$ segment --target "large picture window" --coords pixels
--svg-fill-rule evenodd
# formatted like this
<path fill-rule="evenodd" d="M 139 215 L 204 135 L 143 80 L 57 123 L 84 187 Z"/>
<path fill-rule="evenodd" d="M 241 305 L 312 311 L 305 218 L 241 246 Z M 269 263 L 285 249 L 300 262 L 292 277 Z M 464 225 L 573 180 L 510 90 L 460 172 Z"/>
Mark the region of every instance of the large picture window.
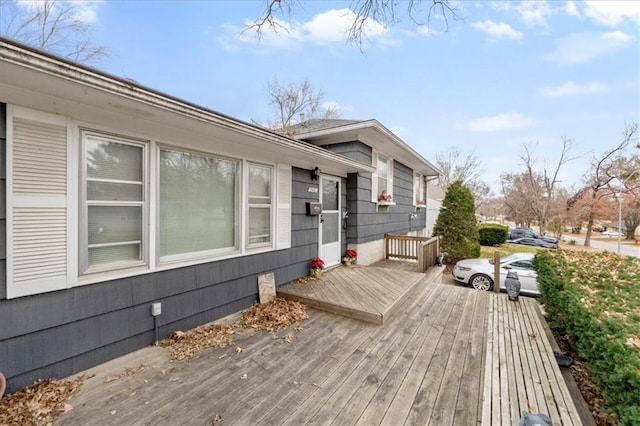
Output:
<path fill-rule="evenodd" d="M 272 184 L 273 168 L 265 166 L 249 164 L 248 169 L 248 217 L 247 246 L 250 247 L 271 245 L 272 239 Z"/>
<path fill-rule="evenodd" d="M 85 174 L 86 178 L 84 188 L 86 227 L 84 231 L 86 246 L 86 254 L 83 258 L 84 270 L 105 267 L 113 268 L 130 266 L 144 261 L 144 224 L 145 196 L 144 145 L 96 134 L 83 133 L 85 152 Z"/>
<path fill-rule="evenodd" d="M 238 250 L 239 191 L 240 161 L 221 158 L 200 154 L 164 149 L 160 149 L 159 186 L 159 260 L 177 260 Z"/>

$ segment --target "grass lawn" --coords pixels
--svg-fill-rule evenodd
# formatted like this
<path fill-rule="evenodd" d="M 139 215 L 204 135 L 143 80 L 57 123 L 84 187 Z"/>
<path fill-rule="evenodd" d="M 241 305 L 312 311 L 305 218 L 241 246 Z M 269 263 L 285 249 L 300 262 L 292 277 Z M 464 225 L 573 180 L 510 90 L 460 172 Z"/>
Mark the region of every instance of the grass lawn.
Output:
<path fill-rule="evenodd" d="M 481 251 L 480 258 L 493 258 L 495 250 L 499 251 L 501 257 L 514 253 L 528 252 L 535 253 L 541 250 L 547 250 L 549 249 L 540 248 L 518 244 L 504 243 L 497 247 L 491 247 L 481 246 Z"/>

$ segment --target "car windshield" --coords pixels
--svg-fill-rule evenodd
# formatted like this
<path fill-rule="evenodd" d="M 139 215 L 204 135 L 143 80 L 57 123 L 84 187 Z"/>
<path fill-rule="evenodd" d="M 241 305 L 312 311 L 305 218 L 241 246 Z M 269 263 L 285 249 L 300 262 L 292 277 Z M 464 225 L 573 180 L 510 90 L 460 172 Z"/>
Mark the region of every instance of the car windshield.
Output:
<path fill-rule="evenodd" d="M 500 264 L 503 264 L 519 258 L 519 256 L 515 254 L 511 254 L 500 258 Z M 493 259 L 489 259 L 489 263 L 492 264 L 494 264 L 494 260 Z"/>

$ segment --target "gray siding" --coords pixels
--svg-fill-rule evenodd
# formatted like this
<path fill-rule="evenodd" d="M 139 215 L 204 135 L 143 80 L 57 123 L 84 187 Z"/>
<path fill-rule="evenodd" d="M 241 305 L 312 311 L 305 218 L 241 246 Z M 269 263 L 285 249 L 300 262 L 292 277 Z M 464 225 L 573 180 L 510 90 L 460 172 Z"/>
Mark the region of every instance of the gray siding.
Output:
<path fill-rule="evenodd" d="M 348 223 L 346 233 L 346 243 L 357 244 L 381 239 L 387 233 L 402 234 L 426 228 L 426 209 L 415 209 L 413 202 L 413 170 L 401 163 L 394 160 L 394 169 L 393 174 L 394 184 L 393 193 L 395 206 L 377 207 L 375 203 L 371 203 L 371 175 L 367 173 L 357 173 L 349 174 L 346 186 L 346 206 L 349 213 Z M 321 147 L 336 153 L 368 165 L 372 165 L 372 148 L 358 141 L 342 143 L 326 145 Z M 410 214 L 418 215 L 413 219 Z"/>
<path fill-rule="evenodd" d="M 186 330 L 222 317 L 248 307 L 258 299 L 257 276 L 263 272 L 275 271 L 276 284 L 281 285 L 308 274 L 310 259 L 317 254 L 318 242 L 317 217 L 306 216 L 305 202 L 317 199 L 317 194 L 308 192 L 308 188 L 318 183 L 310 181 L 310 171 L 293 168 L 292 228 L 292 247 L 288 249 L 224 260 L 88 285 L 60 291 L 8 300 L 5 296 L 6 274 L 2 274 L 2 299 L 0 305 L 0 369 L 8 378 L 8 392 L 14 392 L 39 378 L 64 377 L 151 344 L 155 341 L 154 320 L 151 314 L 151 302 L 162 301 L 162 315 L 158 317 L 160 338 L 165 337 L 175 330 Z M 3 248 L 5 244 L 3 231 L 2 236 Z"/>
<path fill-rule="evenodd" d="M 372 165 L 372 148 L 358 141 L 357 141 L 343 143 L 326 145 L 322 145 L 323 148 L 341 155 L 367 165 Z"/>

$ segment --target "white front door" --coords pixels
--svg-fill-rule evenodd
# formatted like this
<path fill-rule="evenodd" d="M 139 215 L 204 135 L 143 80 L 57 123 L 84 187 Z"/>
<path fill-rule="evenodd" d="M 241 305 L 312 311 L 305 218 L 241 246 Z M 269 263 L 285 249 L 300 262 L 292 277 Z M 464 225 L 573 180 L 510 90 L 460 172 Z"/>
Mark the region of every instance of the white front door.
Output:
<path fill-rule="evenodd" d="M 340 179 L 324 176 L 320 176 L 320 189 L 319 200 L 322 205 L 322 211 L 319 222 L 319 255 L 324 261 L 327 267 L 339 264 L 341 261 L 341 221 L 340 198 Z"/>

